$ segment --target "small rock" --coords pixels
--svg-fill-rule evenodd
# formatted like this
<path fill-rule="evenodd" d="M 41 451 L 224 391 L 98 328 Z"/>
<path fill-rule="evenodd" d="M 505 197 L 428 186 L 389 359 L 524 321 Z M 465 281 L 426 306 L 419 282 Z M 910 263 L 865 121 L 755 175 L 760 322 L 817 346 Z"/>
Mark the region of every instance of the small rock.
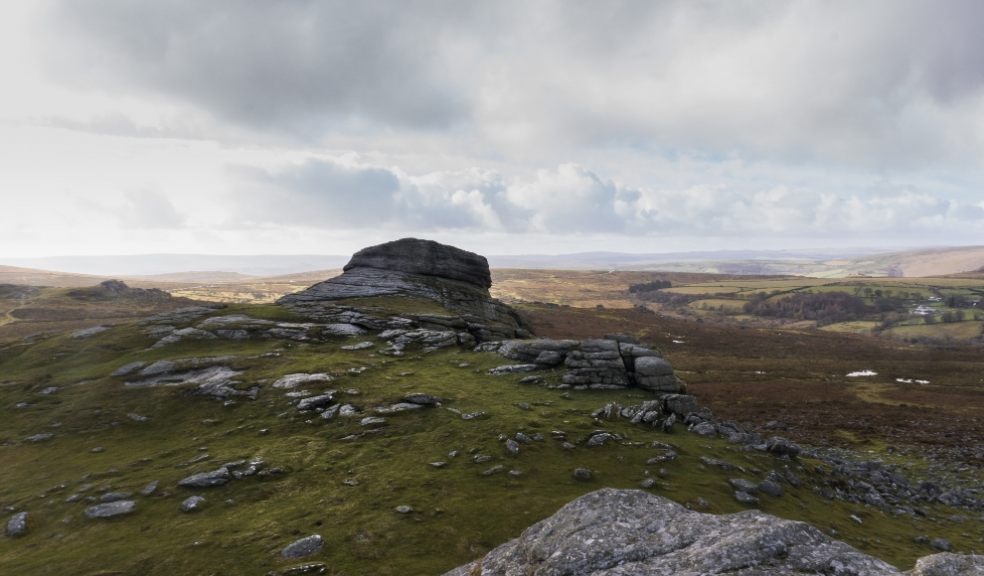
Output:
<path fill-rule="evenodd" d="M 709 422 L 702 422 L 690 428 L 692 432 L 701 436 L 708 437 L 716 435 L 716 426 Z"/>
<path fill-rule="evenodd" d="M 435 461 L 429 463 L 431 467 L 438 468 L 443 468 L 447 466 L 447 462 L 445 461 Z"/>
<path fill-rule="evenodd" d="M 114 492 L 107 492 L 103 494 L 99 497 L 100 502 L 106 503 L 113 502 L 126 499 L 130 497 L 133 493 L 127 492 L 112 491 Z"/>
<path fill-rule="evenodd" d="M 505 442 L 505 448 L 508 453 L 512 455 L 518 455 L 520 451 L 520 447 L 519 443 L 511 439 L 507 439 Z"/>
<path fill-rule="evenodd" d="M 505 466 L 500 464 L 491 467 L 485 470 L 480 474 L 483 476 L 489 476 L 497 474 L 505 471 Z"/>
<path fill-rule="evenodd" d="M 213 471 L 194 474 L 183 479 L 178 482 L 178 486 L 199 488 L 220 486 L 226 484 L 230 479 L 231 476 L 227 467 L 222 467 Z"/>
<path fill-rule="evenodd" d="M 640 483 L 640 487 L 644 489 L 650 489 L 655 487 L 657 483 L 655 479 L 651 478 L 646 478 Z"/>
<path fill-rule="evenodd" d="M 132 513 L 135 507 L 135 502 L 131 500 L 120 500 L 113 502 L 99 504 L 87 507 L 84 512 L 86 517 L 90 519 L 104 519 Z"/>
<path fill-rule="evenodd" d="M 303 576 L 324 574 L 327 570 L 327 566 L 322 563 L 310 563 L 285 569 L 282 573 L 282 576 Z"/>
<path fill-rule="evenodd" d="M 385 425 L 387 422 L 386 418 L 380 417 L 371 416 L 363 418 L 360 422 L 360 425 L 366 427 L 372 427 Z"/>
<path fill-rule="evenodd" d="M 593 479 L 593 475 L 592 471 L 586 468 L 576 468 L 573 472 L 573 477 L 578 480 L 583 481 L 589 481 Z"/>
<path fill-rule="evenodd" d="M 442 398 L 423 393 L 411 393 L 403 396 L 402 400 L 408 403 L 426 406 L 436 406 L 440 404 Z"/>
<path fill-rule="evenodd" d="M 38 433 L 25 438 L 26 441 L 34 443 L 44 442 L 49 440 L 54 437 L 52 433 Z"/>
<path fill-rule="evenodd" d="M 413 508 L 411 506 L 407 505 L 398 505 L 400 506 L 396 506 L 394 510 L 398 513 L 403 514 L 409 514 L 413 512 Z"/>
<path fill-rule="evenodd" d="M 951 549 L 951 545 L 949 541 L 943 538 L 935 538 L 930 541 L 930 546 L 935 549 L 940 551 L 947 552 Z"/>
<path fill-rule="evenodd" d="M 159 480 L 154 480 L 146 485 L 140 490 L 140 494 L 144 496 L 149 496 L 155 493 L 157 489 L 159 484 Z"/>
<path fill-rule="evenodd" d="M 341 346 L 341 350 L 351 351 L 355 351 L 368 349 L 373 347 L 374 343 L 370 341 L 364 341 L 353 344 Z"/>
<path fill-rule="evenodd" d="M 758 487 L 756 483 L 740 478 L 729 479 L 729 484 L 737 491 L 743 492 L 751 494 L 757 491 Z"/>
<path fill-rule="evenodd" d="M 10 537 L 16 537 L 23 536 L 27 530 L 27 512 L 22 511 L 11 516 L 6 525 L 6 534 Z"/>
<path fill-rule="evenodd" d="M 319 535 L 314 535 L 308 536 L 295 541 L 285 547 L 281 552 L 281 556 L 285 558 L 292 559 L 299 558 L 311 555 L 319 551 L 323 546 L 323 538 Z"/>
<path fill-rule="evenodd" d="M 193 512 L 201 510 L 205 502 L 205 498 L 199 495 L 195 495 L 187 498 L 181 503 L 180 508 L 181 511 L 187 513 Z"/>
<path fill-rule="evenodd" d="M 782 486 L 770 479 L 767 479 L 760 483 L 759 483 L 757 487 L 760 492 L 767 494 L 773 497 L 781 497 L 783 493 Z"/>
<path fill-rule="evenodd" d="M 734 492 L 734 498 L 739 502 L 745 504 L 758 504 L 760 499 L 744 491 L 738 490 Z"/>

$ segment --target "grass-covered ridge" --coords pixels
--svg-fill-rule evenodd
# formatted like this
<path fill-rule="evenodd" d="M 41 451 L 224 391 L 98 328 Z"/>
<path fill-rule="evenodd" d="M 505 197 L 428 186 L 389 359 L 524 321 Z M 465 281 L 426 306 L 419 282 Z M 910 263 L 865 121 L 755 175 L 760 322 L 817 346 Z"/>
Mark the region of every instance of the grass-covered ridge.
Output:
<path fill-rule="evenodd" d="M 302 563 L 280 559 L 279 551 L 294 539 L 318 532 L 325 538 L 325 548 L 307 561 L 325 562 L 331 574 L 437 574 L 481 555 L 579 495 L 603 486 L 636 487 L 647 477 L 657 478 L 655 492 L 687 504 L 703 499 L 714 513 L 741 510 L 726 480 L 735 477 L 758 478 L 786 462 L 681 430 L 670 436 L 621 421 L 598 423 L 589 414 L 608 401 L 632 405 L 649 397 L 640 391 L 562 391 L 515 383 L 519 377 L 489 377 L 487 369 L 507 362 L 497 356 L 455 349 L 393 357 L 370 350 L 346 351 L 341 346 L 372 338 L 339 339 L 323 343 L 301 343 L 268 339 L 188 341 L 153 350 L 142 325 L 128 322 L 83 340 L 62 334 L 0 355 L 0 504 L 29 512 L 27 536 L 0 539 L 0 573 L 81 574 L 261 574 Z M 762 497 L 762 510 L 784 517 L 806 520 L 864 550 L 904 567 L 930 550 L 912 540 L 922 534 L 949 538 L 957 550 L 972 551 L 984 527 L 980 520 L 941 521 L 950 511 L 929 509 L 929 518 L 898 517 L 870 508 L 823 500 L 809 489 L 786 486 L 783 498 Z M 261 386 L 257 401 L 239 399 L 231 406 L 175 388 L 130 389 L 109 373 L 128 362 L 232 355 L 228 365 L 241 372 L 242 387 Z M 360 426 L 358 418 L 326 421 L 314 413 L 299 414 L 282 391 L 269 386 L 277 377 L 296 372 L 329 372 L 337 379 L 301 387 L 313 391 L 336 388 L 338 401 L 369 409 L 398 401 L 407 392 L 423 392 L 444 398 L 444 406 L 389 416 L 387 425 L 374 431 Z M 285 473 L 237 480 L 218 488 L 194 490 L 176 486 L 181 477 L 254 456 Z M 135 492 L 154 479 L 162 483 L 155 496 L 138 496 L 135 514 L 107 521 L 85 519 L 86 500 L 108 490 Z M 624 435 L 624 443 L 565 450 L 551 432 L 561 431 L 575 444 L 600 427 Z M 277 307 L 241 305 L 214 312 L 286 321 L 295 319 Z M 544 441 L 522 446 L 519 456 L 508 456 L 498 436 L 542 433 Z M 649 445 L 656 440 L 674 444 L 680 457 L 671 463 L 645 464 L 660 452 Z M 208 499 L 203 511 L 187 515 L 177 510 L 182 499 L 197 493 Z M 746 474 L 705 467 L 700 456 L 718 458 L 746 468 Z M 576 481 L 570 473 L 579 466 L 594 470 L 593 482 Z M 464 412 L 485 411 L 488 417 L 465 421 L 449 407 Z M 24 438 L 44 432 L 55 434 L 48 442 L 30 443 Z M 487 477 L 481 473 L 501 463 L 505 470 Z M 491 462 L 473 463 L 474 454 L 492 455 Z M 411 505 L 411 515 L 394 512 L 397 505 Z M 429 463 L 447 461 L 442 469 Z"/>

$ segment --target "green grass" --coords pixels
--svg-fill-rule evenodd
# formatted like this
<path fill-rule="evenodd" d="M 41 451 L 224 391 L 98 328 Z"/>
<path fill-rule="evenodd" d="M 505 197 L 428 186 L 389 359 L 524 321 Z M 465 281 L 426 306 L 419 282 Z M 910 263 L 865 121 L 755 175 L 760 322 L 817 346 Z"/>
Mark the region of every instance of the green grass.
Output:
<path fill-rule="evenodd" d="M 20 539 L 0 539 L 0 573 L 261 574 L 296 564 L 279 558 L 279 549 L 299 537 L 320 532 L 327 542 L 322 552 L 306 560 L 327 562 L 332 574 L 437 574 L 484 554 L 579 495 L 604 486 L 633 487 L 661 466 L 646 465 L 654 439 L 678 446 L 679 460 L 660 465 L 668 470 L 654 492 L 684 503 L 703 498 L 713 513 L 743 510 L 733 498 L 726 479 L 740 474 L 704 468 L 698 458 L 706 454 L 758 471 L 746 477 L 759 478 L 781 461 L 681 431 L 670 436 L 621 421 L 597 423 L 588 414 L 608 401 L 636 404 L 648 397 L 637 390 L 562 392 L 517 384 L 518 377 L 490 377 L 487 369 L 506 362 L 497 356 L 455 349 L 392 358 L 369 351 L 342 351 L 340 345 L 360 339 L 308 344 L 268 340 L 187 342 L 153 351 L 138 325 L 123 325 L 86 340 L 50 338 L 0 360 L 0 403 L 6 416 L 0 423 L 0 504 L 29 511 L 30 534 Z M 244 385 L 264 384 L 286 373 L 327 370 L 338 380 L 304 388 L 358 389 L 359 395 L 339 394 L 340 400 L 368 408 L 398 400 L 405 392 L 420 391 L 441 396 L 450 409 L 488 412 L 488 419 L 465 421 L 443 407 L 387 417 L 390 425 L 369 434 L 354 419 L 329 421 L 295 412 L 281 391 L 264 386 L 257 401 L 240 401 L 229 407 L 178 388 L 128 389 L 108 373 L 129 361 L 233 354 Z M 930 519 L 895 517 L 872 509 L 819 499 L 809 488 L 789 488 L 780 500 L 763 496 L 762 509 L 779 516 L 809 521 L 866 551 L 905 567 L 929 551 L 911 542 L 919 533 L 948 537 L 960 551 L 974 548 L 973 532 L 984 527 L 978 519 L 958 524 L 937 520 L 949 512 L 932 510 Z M 220 488 L 189 490 L 175 486 L 180 477 L 253 455 L 288 471 L 279 477 L 240 479 Z M 88 502 L 65 502 L 69 494 L 96 495 L 103 489 L 135 491 L 151 480 L 161 480 L 159 495 L 137 498 L 137 513 L 110 521 L 88 521 L 81 514 Z M 564 451 L 550 432 L 563 429 L 574 442 L 600 427 L 626 435 L 626 444 Z M 541 432 L 546 440 L 523 448 L 519 457 L 507 456 L 497 436 Z M 197 493 L 207 497 L 207 508 L 193 515 L 178 512 L 180 500 Z M 239 306 L 217 312 L 281 318 L 269 307 Z M 570 475 L 575 467 L 590 467 L 596 474 L 593 482 L 576 482 Z M 494 463 L 522 471 L 522 476 L 480 474 Z M 51 431 L 56 438 L 39 444 L 21 442 L 25 436 Z M 471 452 L 493 455 L 493 462 L 472 464 Z M 62 386 L 58 393 L 43 397 L 37 391 L 44 385 Z M 413 506 L 415 513 L 401 516 L 392 510 L 401 503 Z M 209 461 L 189 466 L 187 461 L 205 452 Z M 151 419 L 136 423 L 125 415 L 134 412 Z M 438 470 L 427 463 L 447 459 L 448 467 Z M 864 517 L 863 527 L 849 520 L 852 513 Z M 356 377 L 347 369 L 364 366 L 368 369 Z M 455 460 L 446 456 L 452 448 L 462 452 Z M 14 409 L 18 401 L 32 402 L 29 408 Z M 342 483 L 354 477 L 357 487 Z"/>

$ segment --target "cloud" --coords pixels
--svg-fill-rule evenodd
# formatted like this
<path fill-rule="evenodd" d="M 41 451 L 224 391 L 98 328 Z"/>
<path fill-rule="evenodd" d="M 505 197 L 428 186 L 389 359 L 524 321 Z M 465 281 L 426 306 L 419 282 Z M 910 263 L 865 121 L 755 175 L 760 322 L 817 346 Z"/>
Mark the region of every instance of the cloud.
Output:
<path fill-rule="evenodd" d="M 671 188 L 630 187 L 602 177 L 581 165 L 569 163 L 511 178 L 491 170 L 473 169 L 409 175 L 401 169 L 374 166 L 349 157 L 315 159 L 269 172 L 252 169 L 238 169 L 249 194 L 236 204 L 246 211 L 245 220 L 280 225 L 341 226 L 354 230 L 383 228 L 394 232 L 427 233 L 437 231 L 508 232 L 524 234 L 565 236 L 611 234 L 637 238 L 671 236 L 822 236 L 840 233 L 867 235 L 877 233 L 900 235 L 915 231 L 924 234 L 938 231 L 945 225 L 964 230 L 984 225 L 984 211 L 977 205 L 922 190 L 915 186 L 855 181 L 846 191 L 820 181 L 818 191 L 781 185 L 761 186 L 740 175 L 717 185 L 700 185 Z"/>
<path fill-rule="evenodd" d="M 536 156 L 541 162 L 560 163 L 582 148 L 642 148 L 658 153 L 738 154 L 745 158 L 827 162 L 872 167 L 978 163 L 984 154 L 984 126 L 966 119 L 984 116 L 984 54 L 977 23 L 984 21 L 984 4 L 977 1 L 879 0 L 868 2 L 732 2 L 724 5 L 685 1 L 651 2 L 629 0 L 602 4 L 584 1 L 450 3 L 424 0 L 403 2 L 194 2 L 190 0 L 136 3 L 123 0 L 54 0 L 42 31 L 53 73 L 90 88 L 148 94 L 186 103 L 223 120 L 262 132 L 287 134 L 315 140 L 354 135 L 388 137 L 437 132 L 447 136 L 450 148 L 466 137 L 507 158 Z"/>
<path fill-rule="evenodd" d="M 223 1 L 204 3 L 187 0 L 135 4 L 124 0 L 97 0 L 85 6 L 72 2 L 53 2 L 47 20 L 49 64 L 74 83 L 101 90 L 125 89 L 161 94 L 199 106 L 219 118 L 265 130 L 316 134 L 337 123 L 357 130 L 366 123 L 424 128 L 450 125 L 463 114 L 461 103 L 443 69 L 438 48 L 445 22 L 408 13 L 382 2 L 305 2 Z"/>

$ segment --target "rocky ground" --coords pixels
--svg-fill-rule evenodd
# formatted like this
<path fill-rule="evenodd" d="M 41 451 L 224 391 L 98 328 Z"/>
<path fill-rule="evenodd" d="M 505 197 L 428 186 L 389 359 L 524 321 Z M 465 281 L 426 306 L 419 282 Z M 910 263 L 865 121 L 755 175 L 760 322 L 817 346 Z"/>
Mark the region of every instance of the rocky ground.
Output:
<path fill-rule="evenodd" d="M 407 294 L 334 294 L 335 286 L 319 285 L 314 292 L 283 306 L 191 306 L 83 333 L 66 331 L 0 349 L 0 502 L 5 512 L 7 538 L 0 538 L 0 573 L 202 573 L 339 574 L 438 574 L 487 556 L 491 574 L 528 570 L 542 559 L 557 559 L 545 573 L 630 574 L 635 566 L 670 573 L 681 565 L 652 549 L 653 538 L 704 544 L 691 549 L 693 573 L 726 573 L 738 564 L 714 564 L 751 548 L 759 551 L 741 566 L 823 567 L 823 550 L 889 575 L 936 551 L 973 552 L 984 547 L 980 494 L 947 477 L 928 484 L 907 466 L 847 457 L 804 442 L 793 425 L 735 421 L 718 400 L 705 403 L 691 357 L 659 350 L 657 338 L 622 318 L 616 331 L 606 311 L 586 311 L 574 340 L 516 340 L 530 324 L 489 304 L 484 318 L 472 306 L 445 308 L 453 299 Z M 601 535 L 626 545 L 552 540 L 542 526 L 565 526 L 589 513 Z M 645 492 L 600 492 L 568 505 L 560 515 L 525 532 L 547 538 L 501 546 L 572 500 L 604 487 L 637 488 Z M 547 336 L 572 317 L 534 313 L 531 326 Z M 631 527 L 647 509 L 646 533 L 604 534 L 618 517 Z M 399 281 L 434 287 L 427 275 L 398 270 Z M 737 537 L 758 523 L 769 527 L 759 541 Z M 815 526 L 771 520 L 751 509 Z M 465 282 L 474 298 L 486 288 Z"/>

